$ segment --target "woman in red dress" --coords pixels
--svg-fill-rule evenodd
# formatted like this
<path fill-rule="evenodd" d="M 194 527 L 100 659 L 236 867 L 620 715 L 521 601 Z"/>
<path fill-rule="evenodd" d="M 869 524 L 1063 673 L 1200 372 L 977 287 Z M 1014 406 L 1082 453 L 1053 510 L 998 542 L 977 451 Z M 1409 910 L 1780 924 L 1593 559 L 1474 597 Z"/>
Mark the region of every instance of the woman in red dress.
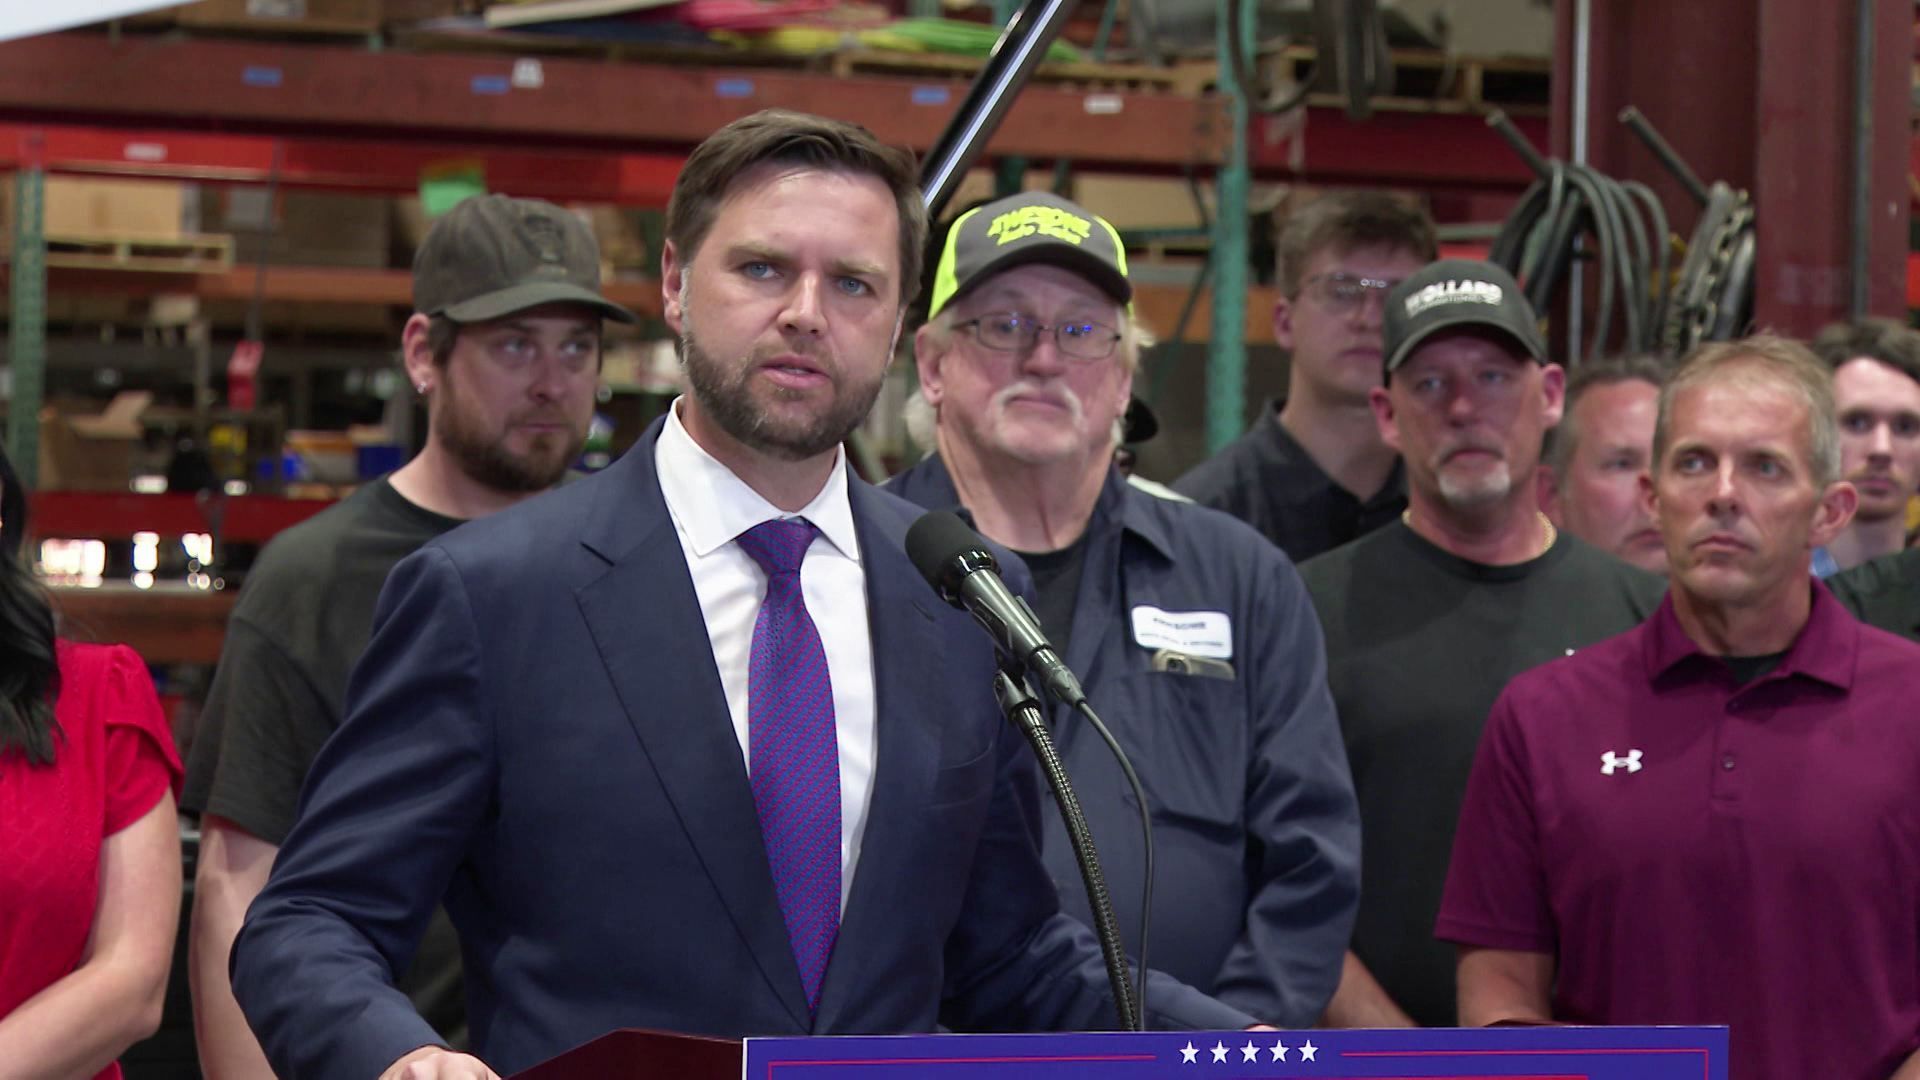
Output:
<path fill-rule="evenodd" d="M 57 640 L 49 599 L 34 581 L 20 554 L 26 526 L 24 495 L 4 454 L 0 452 L 0 1080 L 22 1077 L 120 1078 L 117 1056 L 158 1027 L 181 900 L 181 861 L 174 795 L 182 770 L 151 679 L 136 653 L 124 646 L 92 646 Z"/>

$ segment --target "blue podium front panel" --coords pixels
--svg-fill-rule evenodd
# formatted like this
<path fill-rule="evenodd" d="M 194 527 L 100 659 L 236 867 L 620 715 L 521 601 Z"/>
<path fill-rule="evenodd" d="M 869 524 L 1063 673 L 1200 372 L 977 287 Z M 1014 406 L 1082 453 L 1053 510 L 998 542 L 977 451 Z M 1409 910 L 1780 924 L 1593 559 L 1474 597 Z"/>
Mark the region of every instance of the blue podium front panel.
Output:
<path fill-rule="evenodd" d="M 1727 1029 L 1675 1027 L 1506 1027 L 1476 1029 L 904 1036 L 748 1039 L 745 1048 L 744 1080 L 1094 1080 L 1205 1080 L 1235 1078 L 1434 1080 L 1726 1080 Z"/>

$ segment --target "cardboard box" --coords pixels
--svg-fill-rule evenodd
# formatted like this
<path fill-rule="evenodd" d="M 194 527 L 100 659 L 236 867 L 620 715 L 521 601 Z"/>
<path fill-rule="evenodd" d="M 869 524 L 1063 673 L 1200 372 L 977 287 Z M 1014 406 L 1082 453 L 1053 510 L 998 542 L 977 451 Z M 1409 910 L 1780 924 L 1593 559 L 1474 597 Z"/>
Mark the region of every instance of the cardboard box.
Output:
<path fill-rule="evenodd" d="M 1188 186 L 1184 180 L 1118 176 L 1088 173 L 1075 176 L 1073 188 L 1074 199 L 1121 230 L 1142 229 L 1197 229 L 1203 223 Z M 1211 199 L 1211 187 L 1209 183 L 1202 190 Z"/>
<path fill-rule="evenodd" d="M 49 176 L 44 181 L 43 232 L 48 236 L 172 239 L 181 238 L 189 199 L 188 185 L 175 181 L 151 180 L 122 180 Z M 0 246 L 11 242 L 16 192 L 13 174 L 0 175 L 0 221 L 7 233 Z"/>
<path fill-rule="evenodd" d="M 140 417 L 151 403 L 153 395 L 145 391 L 122 391 L 97 415 L 63 414 L 52 408 L 42 410 L 39 445 L 39 487 L 46 490 L 127 491 L 144 432 Z"/>
<path fill-rule="evenodd" d="M 203 220 L 217 223 L 220 230 L 234 232 L 236 264 L 245 265 L 263 261 L 271 265 L 385 268 L 390 265 L 392 236 L 390 200 L 384 197 L 301 191 L 281 191 L 275 207 L 256 206 L 258 190 L 235 187 L 211 194 L 213 205 L 202 205 Z"/>

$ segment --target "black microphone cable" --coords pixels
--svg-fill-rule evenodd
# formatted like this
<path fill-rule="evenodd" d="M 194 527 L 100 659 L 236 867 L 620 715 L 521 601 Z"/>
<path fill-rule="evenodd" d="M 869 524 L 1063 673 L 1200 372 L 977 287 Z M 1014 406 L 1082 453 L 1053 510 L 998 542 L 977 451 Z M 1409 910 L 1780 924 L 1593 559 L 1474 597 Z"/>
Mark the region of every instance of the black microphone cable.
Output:
<path fill-rule="evenodd" d="M 1030 669 L 1046 691 L 1085 719 L 1110 750 L 1132 790 L 1140 814 L 1143 844 L 1143 885 L 1137 975 L 1128 988 L 1123 947 L 1117 976 L 1113 971 L 1114 958 L 1107 958 L 1123 1023 L 1146 1031 L 1145 989 L 1155 860 L 1150 809 L 1144 788 L 1127 754 L 1098 715 L 1039 627 L 1039 622 L 1025 602 L 1006 589 L 987 543 L 953 512 L 936 510 L 922 515 L 909 529 L 905 541 L 906 554 L 940 597 L 955 607 L 969 612 L 989 635 L 1008 664 L 1024 675 Z M 1090 835 L 1085 836 L 1085 858 L 1080 849 L 1085 820 L 1048 732 L 1023 729 L 1041 759 L 1075 847 L 1104 949 L 1106 932 L 1112 929 L 1111 907 Z M 1003 671 L 996 679 L 996 693 L 1010 720 L 1020 725 L 1014 714 L 1033 703 L 1020 701 L 1019 688 Z M 1128 1016 L 1128 989 L 1136 1012 Z"/>
<path fill-rule="evenodd" d="M 1140 815 L 1143 844 L 1143 879 L 1135 996 L 1139 1012 L 1139 1031 L 1148 1030 L 1148 1014 L 1146 1003 L 1149 934 L 1155 871 L 1154 838 L 1148 801 L 1142 784 L 1129 758 L 1109 729 L 1083 699 L 1075 707 L 1075 711 L 1085 719 L 1107 746 L 1121 769 L 1134 795 Z"/>

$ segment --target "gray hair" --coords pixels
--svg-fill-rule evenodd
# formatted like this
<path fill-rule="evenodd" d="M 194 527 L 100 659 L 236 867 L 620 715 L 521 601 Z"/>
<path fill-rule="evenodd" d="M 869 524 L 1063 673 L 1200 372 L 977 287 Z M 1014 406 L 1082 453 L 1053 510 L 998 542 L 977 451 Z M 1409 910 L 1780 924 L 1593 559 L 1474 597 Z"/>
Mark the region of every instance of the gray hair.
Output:
<path fill-rule="evenodd" d="M 904 408 L 902 419 L 909 437 L 916 447 L 930 454 L 936 447 L 937 410 L 926 400 L 917 384 Z M 1127 374 L 1137 374 L 1143 354 L 1156 343 L 1156 338 L 1134 312 L 1128 310 L 1117 353 Z M 955 307 L 949 305 L 925 325 L 933 347 L 943 353 L 952 347 L 957 332 Z M 1113 444 L 1116 448 L 1124 441 L 1124 415 L 1114 421 Z"/>
<path fill-rule="evenodd" d="M 1841 477 L 1840 430 L 1835 408 L 1831 371 L 1807 346 L 1786 337 L 1765 333 L 1730 342 L 1713 342 L 1698 347 L 1682 361 L 1660 393 L 1654 440 L 1654 458 L 1656 471 L 1669 445 L 1672 404 L 1682 392 L 1722 378 L 1787 389 L 1805 404 L 1808 414 L 1808 461 L 1816 487 L 1824 488 Z"/>

